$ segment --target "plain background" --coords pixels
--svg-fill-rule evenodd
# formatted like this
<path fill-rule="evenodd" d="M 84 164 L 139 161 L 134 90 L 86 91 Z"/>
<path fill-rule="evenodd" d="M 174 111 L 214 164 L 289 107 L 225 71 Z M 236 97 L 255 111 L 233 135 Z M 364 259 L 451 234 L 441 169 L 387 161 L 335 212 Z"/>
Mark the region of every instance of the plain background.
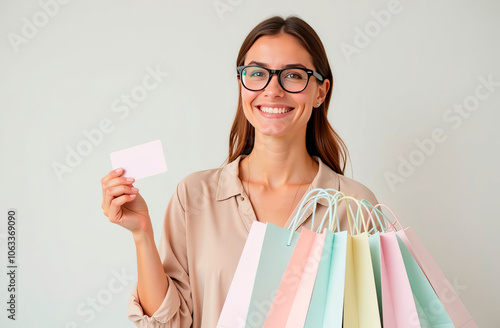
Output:
<path fill-rule="evenodd" d="M 112 169 L 108 153 L 161 138 L 169 172 L 135 183 L 148 203 L 158 242 L 165 208 L 178 182 L 189 173 L 221 166 L 227 157 L 228 136 L 237 103 L 236 56 L 244 37 L 260 21 L 272 15 L 296 14 L 309 22 L 323 40 L 335 76 L 329 119 L 350 150 L 352 167 L 346 175 L 368 186 L 381 202 L 393 208 L 403 225 L 413 227 L 456 289 L 480 327 L 496 327 L 500 321 L 498 241 L 499 129 L 500 86 L 480 89 L 481 101 L 474 97 L 481 78 L 500 82 L 499 3 L 495 1 L 401 1 L 385 27 L 376 21 L 374 12 L 388 9 L 389 1 L 247 1 L 243 0 L 151 1 L 69 1 L 48 17 L 38 1 L 1 0 L 0 5 L 0 86 L 1 176 L 0 263 L 6 272 L 7 208 L 18 209 L 18 320 L 14 323 L 6 319 L 7 275 L 0 274 L 1 327 L 132 327 L 126 316 L 127 299 L 136 279 L 135 247 L 130 232 L 109 222 L 102 212 L 100 179 Z M 139 92 L 149 67 L 169 74 L 145 95 Z M 79 147 L 87 154 L 59 179 L 52 165 L 67 165 L 66 156 Z M 90 145 L 83 131 L 92 132 L 104 119 L 112 123 L 115 129 Z M 126 114 L 112 110 L 112 106 L 134 90 L 140 101 Z M 350 57 L 344 54 L 341 46 L 354 45 L 360 31 L 368 29 L 371 36 Z M 431 138 L 435 129 L 440 129 L 445 141 L 429 145 L 425 154 L 415 142 Z M 10 42 L 14 34 L 23 38 L 23 28 L 27 38 L 16 47 Z M 468 106 L 460 122 L 453 106 Z M 35 20 L 39 26 L 32 36 L 25 25 Z M 401 163 L 412 160 L 414 164 L 400 175 Z M 391 186 L 386 176 L 399 174 L 400 180 Z"/>

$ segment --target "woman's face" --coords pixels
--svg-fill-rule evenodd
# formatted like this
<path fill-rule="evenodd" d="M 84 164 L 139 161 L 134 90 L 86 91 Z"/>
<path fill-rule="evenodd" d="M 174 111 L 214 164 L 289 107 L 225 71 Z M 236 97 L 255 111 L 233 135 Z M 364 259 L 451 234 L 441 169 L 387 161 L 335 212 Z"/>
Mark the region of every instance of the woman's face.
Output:
<path fill-rule="evenodd" d="M 255 132 L 268 136 L 287 136 L 304 137 L 308 122 L 313 110 L 313 106 L 323 102 L 329 87 L 329 81 L 325 79 L 322 85 L 312 75 L 305 90 L 299 93 L 288 93 L 280 87 L 276 74 L 273 76 L 267 87 L 259 91 L 251 91 L 244 88 L 239 80 L 241 92 L 243 110 L 247 119 L 255 128 Z M 262 36 L 255 42 L 246 54 L 244 65 L 260 65 L 270 69 L 282 69 L 288 66 L 302 66 L 309 69 L 316 70 L 313 65 L 311 56 L 308 52 L 294 36 L 287 34 L 280 34 L 272 36 Z M 278 114 L 272 113 L 271 108 L 285 109 L 284 113 Z"/>

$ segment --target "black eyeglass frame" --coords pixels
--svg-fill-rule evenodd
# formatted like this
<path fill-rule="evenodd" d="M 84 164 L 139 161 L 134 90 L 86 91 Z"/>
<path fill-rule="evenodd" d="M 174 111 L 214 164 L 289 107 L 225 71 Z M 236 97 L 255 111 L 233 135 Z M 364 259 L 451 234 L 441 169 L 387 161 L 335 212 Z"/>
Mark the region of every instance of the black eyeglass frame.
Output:
<path fill-rule="evenodd" d="M 247 90 L 254 91 L 259 91 L 265 89 L 271 81 L 273 75 L 276 74 L 278 79 L 279 84 L 284 91 L 291 93 L 299 93 L 305 90 L 307 87 L 311 76 L 313 76 L 321 83 L 323 84 L 324 78 L 321 74 L 309 69 L 302 67 L 287 67 L 283 69 L 279 70 L 270 69 L 257 65 L 244 65 L 237 67 L 238 76 L 241 80 L 243 85 Z M 242 71 L 249 67 L 256 67 L 261 68 L 269 72 L 269 77 L 267 82 L 262 88 L 256 89 L 251 89 L 247 87 L 241 78 Z M 282 83 L 281 78 L 281 73 L 284 71 L 291 69 L 298 69 L 306 72 L 307 76 L 307 81 L 303 89 L 299 91 L 290 91 L 285 88 Z"/>

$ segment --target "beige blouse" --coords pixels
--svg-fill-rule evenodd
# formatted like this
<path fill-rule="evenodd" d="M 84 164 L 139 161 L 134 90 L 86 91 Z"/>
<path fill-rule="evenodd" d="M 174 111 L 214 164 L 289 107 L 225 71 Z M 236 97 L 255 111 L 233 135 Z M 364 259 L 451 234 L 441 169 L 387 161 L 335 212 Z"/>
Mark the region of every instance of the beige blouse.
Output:
<path fill-rule="evenodd" d="M 241 155 L 237 159 L 221 168 L 192 173 L 180 182 L 166 209 L 163 228 L 159 248 L 159 253 L 169 283 L 169 287 L 163 302 L 157 311 L 150 317 L 144 314 L 138 297 L 136 285 L 130 297 L 128 308 L 128 317 L 139 327 L 174 327 L 181 328 L 192 327 L 215 328 L 252 223 L 257 219 L 239 178 L 239 163 L 246 155 Z M 317 157 L 312 157 L 319 163 L 319 170 L 308 191 L 314 188 L 333 188 L 341 191 L 346 195 L 359 199 L 367 199 L 374 205 L 378 203 L 373 193 L 366 187 L 360 183 L 334 172 Z M 326 210 L 326 202 L 320 200 L 316 209 L 315 230 Z M 339 208 L 339 215 L 342 231 L 348 228 L 345 206 L 343 203 Z M 303 227 L 311 229 L 312 208 L 299 223 L 297 230 Z M 297 209 L 295 209 L 284 227 L 288 227 Z"/>

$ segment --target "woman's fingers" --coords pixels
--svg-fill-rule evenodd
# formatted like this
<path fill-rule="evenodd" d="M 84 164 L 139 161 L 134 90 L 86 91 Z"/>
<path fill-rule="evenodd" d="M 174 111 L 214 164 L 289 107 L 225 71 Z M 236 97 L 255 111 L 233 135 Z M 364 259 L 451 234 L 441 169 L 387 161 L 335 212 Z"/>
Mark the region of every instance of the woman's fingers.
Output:
<path fill-rule="evenodd" d="M 114 223 L 119 223 L 119 222 L 121 218 L 122 210 L 121 206 L 124 204 L 133 200 L 136 198 L 136 194 L 125 194 L 120 196 L 113 199 L 110 204 L 109 209 L 109 215 L 107 215 L 110 221 Z"/>
<path fill-rule="evenodd" d="M 110 204 L 111 204 L 113 200 L 122 195 L 127 195 L 135 194 L 138 192 L 138 188 L 136 188 L 131 185 L 118 184 L 118 185 L 113 186 L 105 188 L 104 191 L 102 207 L 106 215 L 107 210 L 109 210 Z"/>
<path fill-rule="evenodd" d="M 130 177 L 121 177 L 124 171 L 122 168 L 119 168 L 110 172 L 104 177 L 101 180 L 102 189 L 103 195 L 103 200 L 101 206 L 103 210 L 105 215 L 109 217 L 109 211 L 110 205 L 113 199 L 121 195 L 128 194 L 135 194 L 139 190 L 132 185 L 135 180 Z"/>
<path fill-rule="evenodd" d="M 133 185 L 134 179 L 130 177 L 123 177 L 124 169 L 118 169 L 110 172 L 101 179 L 103 198 L 101 206 L 105 215 L 107 216 L 110 222 L 115 223 L 133 232 L 140 229 L 144 230 L 151 225 L 150 222 L 147 206 L 144 200 L 137 190 Z"/>
<path fill-rule="evenodd" d="M 107 181 L 120 176 L 124 173 L 123 168 L 118 168 L 114 170 L 109 172 L 108 174 L 101 179 L 101 183 L 103 186 L 106 181 L 107 183 Z"/>

